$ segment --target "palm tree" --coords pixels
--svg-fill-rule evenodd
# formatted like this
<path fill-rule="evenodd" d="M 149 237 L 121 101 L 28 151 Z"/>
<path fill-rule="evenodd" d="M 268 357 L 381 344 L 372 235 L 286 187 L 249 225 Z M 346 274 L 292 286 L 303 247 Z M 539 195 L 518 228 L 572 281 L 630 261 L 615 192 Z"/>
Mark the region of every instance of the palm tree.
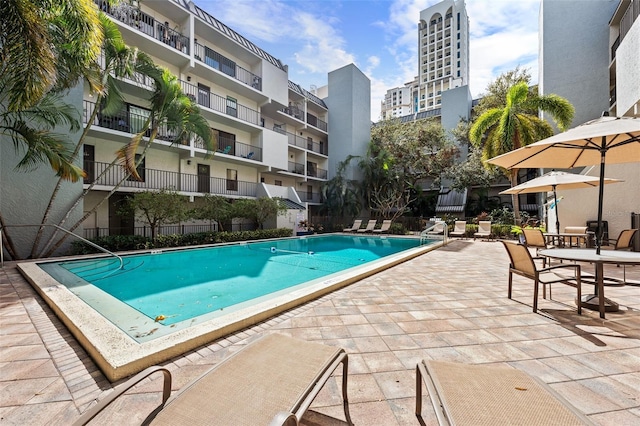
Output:
<path fill-rule="evenodd" d="M 198 138 L 209 153 L 214 152 L 217 144 L 212 130 L 207 121 L 201 114 L 197 103 L 182 92 L 181 85 L 178 79 L 166 69 L 152 64 L 141 64 L 138 69 L 144 74 L 152 78 L 154 82 L 154 88 L 150 97 L 150 113 L 139 132 L 134 135 L 129 142 L 118 151 L 117 157 L 87 189 L 78 198 L 66 215 L 58 225 L 62 227 L 83 199 L 93 188 L 96 182 L 113 166 L 120 162 L 126 172 L 119 182 L 104 198 L 88 211 L 72 226 L 68 230 L 72 232 L 100 207 L 112 194 L 116 192 L 123 182 L 131 176 L 140 179 L 136 169 L 143 161 L 160 128 L 163 127 L 175 137 L 173 142 L 177 144 L 189 141 L 193 137 Z M 62 244 L 68 234 L 61 237 L 50 249 L 49 247 L 58 233 L 54 233 L 48 243 L 43 249 L 42 257 L 49 257 Z M 138 157 L 135 156 L 142 145 L 142 151 Z"/>
<path fill-rule="evenodd" d="M 126 45 L 118 28 L 109 17 L 100 12 L 99 19 L 103 36 L 102 56 L 100 61 L 96 61 L 84 71 L 85 79 L 96 98 L 96 106 L 88 118 L 84 129 L 70 157 L 71 161 L 75 162 L 93 123 L 97 115 L 101 110 L 100 106 L 104 105 L 101 111 L 108 115 L 120 111 L 124 103 L 119 84 L 119 78 L 133 78 L 140 69 L 144 67 L 149 67 L 152 62 L 151 58 L 137 48 Z M 51 196 L 40 223 L 44 226 L 48 221 L 65 176 L 60 176 Z M 32 246 L 30 257 L 35 258 L 36 254 L 44 228 L 42 225 L 38 230 Z"/>
<path fill-rule="evenodd" d="M 549 115 L 554 121 L 560 130 L 566 130 L 571 123 L 574 113 L 574 108 L 567 100 L 555 94 L 540 96 L 530 91 L 526 82 L 514 84 L 507 92 L 505 106 L 501 108 L 491 108 L 478 117 L 471 127 L 469 137 L 473 144 L 482 148 L 482 160 L 485 161 L 491 158 L 514 150 L 553 135 L 554 131 L 551 125 L 546 121 L 538 117 L 537 112 L 541 111 Z M 513 195 L 512 200 L 516 220 L 520 219 L 518 195 Z M 518 169 L 510 169 L 510 181 L 512 187 L 517 185 Z"/>
<path fill-rule="evenodd" d="M 3 29 L 0 33 L 0 102 L 2 108 L 0 112 L 0 132 L 12 141 L 17 150 L 26 145 L 25 153 L 17 168 L 28 170 L 39 163 L 48 162 L 58 175 L 67 180 L 76 181 L 83 177 L 82 169 L 72 163 L 72 148 L 67 137 L 50 131 L 57 125 L 64 125 L 75 131 L 80 127 L 77 113 L 70 105 L 63 103 L 58 94 L 76 85 L 81 76 L 98 55 L 102 38 L 99 29 L 97 8 L 91 0 L 7 0 L 0 2 L 0 14 L 3 20 Z"/>

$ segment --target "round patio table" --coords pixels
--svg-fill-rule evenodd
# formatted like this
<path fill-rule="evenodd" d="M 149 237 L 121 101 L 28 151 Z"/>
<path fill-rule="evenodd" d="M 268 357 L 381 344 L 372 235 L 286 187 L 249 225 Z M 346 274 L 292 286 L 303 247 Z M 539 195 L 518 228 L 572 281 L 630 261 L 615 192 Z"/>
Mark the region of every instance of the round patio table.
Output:
<path fill-rule="evenodd" d="M 605 318 L 605 311 L 610 312 L 616 312 L 618 309 L 618 304 L 604 297 L 604 279 L 603 268 L 604 264 L 640 265 L 640 253 L 636 252 L 605 250 L 598 255 L 595 249 L 556 248 L 552 249 L 539 250 L 538 255 L 554 259 L 595 263 L 595 285 L 594 294 L 584 295 L 580 302 L 582 307 L 594 310 L 599 310 L 600 318 Z"/>

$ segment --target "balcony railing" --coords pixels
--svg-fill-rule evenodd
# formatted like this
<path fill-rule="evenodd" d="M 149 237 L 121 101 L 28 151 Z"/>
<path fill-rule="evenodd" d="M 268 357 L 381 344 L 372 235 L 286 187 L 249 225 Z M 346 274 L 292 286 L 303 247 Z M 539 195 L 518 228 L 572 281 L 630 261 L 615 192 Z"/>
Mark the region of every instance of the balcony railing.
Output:
<path fill-rule="evenodd" d="M 307 176 L 312 177 L 314 177 L 322 179 L 327 179 L 327 174 L 328 176 L 327 170 L 315 167 L 309 167 L 307 171 Z"/>
<path fill-rule="evenodd" d="M 302 164 L 289 161 L 288 164 L 288 172 L 297 174 L 304 175 L 304 165 Z"/>
<path fill-rule="evenodd" d="M 218 137 L 218 152 L 238 157 L 250 159 L 258 161 L 262 161 L 262 148 L 239 142 L 234 139 L 226 137 Z"/>
<path fill-rule="evenodd" d="M 99 112 L 91 125 L 132 134 L 140 132 L 143 128 L 149 116 L 133 113 L 127 110 L 128 107 L 134 105 L 125 104 L 125 109 L 114 114 L 108 115 Z M 177 141 L 175 131 L 168 128 L 167 124 L 161 124 L 158 128 L 156 139 L 174 143 L 188 145 L 188 141 Z M 83 123 L 86 124 L 96 107 L 95 103 L 85 100 L 83 102 Z M 146 137 L 150 137 L 150 129 L 144 133 Z M 200 146 L 205 149 L 201 141 Z"/>
<path fill-rule="evenodd" d="M 137 8 L 123 2 L 117 5 L 111 5 L 105 0 L 94 0 L 100 10 L 129 26 L 146 34 L 177 50 L 190 55 L 190 42 L 188 37 L 169 27 L 168 22 L 163 23 L 156 20 L 151 16 Z"/>
<path fill-rule="evenodd" d="M 323 198 L 321 193 L 312 193 L 305 191 L 297 191 L 297 193 L 301 201 L 306 202 L 318 203 L 322 203 L 323 202 Z"/>
<path fill-rule="evenodd" d="M 125 179 L 120 188 L 134 188 L 150 190 L 170 189 L 176 191 L 207 194 L 256 197 L 257 183 L 196 175 L 146 168 L 140 168 L 137 172 L 145 179 L 141 181 Z M 92 161 L 85 161 L 83 166 L 87 174 L 86 183 L 94 182 L 98 185 L 110 187 L 116 186 L 125 176 L 125 171 L 121 166 L 114 166 L 109 168 L 110 164 Z"/>
<path fill-rule="evenodd" d="M 215 69 L 241 82 L 258 90 L 262 91 L 262 78 L 259 76 L 237 65 L 234 61 L 207 47 L 198 43 L 194 43 L 194 49 L 195 59 L 202 62 Z"/>
<path fill-rule="evenodd" d="M 307 113 L 307 123 L 325 132 L 327 131 L 327 123 L 324 121 L 313 115 L 309 113 Z"/>
<path fill-rule="evenodd" d="M 314 152 L 319 153 L 324 155 L 328 155 L 328 150 L 327 143 L 322 141 L 318 142 L 311 141 L 307 138 L 297 135 L 293 133 L 287 132 L 288 144 L 291 145 L 310 150 Z"/>
<path fill-rule="evenodd" d="M 235 117 L 241 120 L 255 125 L 259 125 L 260 113 L 257 111 L 237 103 L 236 101 L 215 94 L 202 88 L 182 80 L 180 80 L 183 92 L 196 101 L 199 105 L 224 114 Z"/>
<path fill-rule="evenodd" d="M 123 77 L 119 77 L 123 80 L 126 81 L 143 86 L 151 91 L 154 87 L 154 83 L 153 79 L 138 72 L 134 72 L 131 76 Z M 103 72 L 106 66 L 106 60 L 105 55 L 103 50 L 101 54 L 97 60 L 98 64 Z"/>

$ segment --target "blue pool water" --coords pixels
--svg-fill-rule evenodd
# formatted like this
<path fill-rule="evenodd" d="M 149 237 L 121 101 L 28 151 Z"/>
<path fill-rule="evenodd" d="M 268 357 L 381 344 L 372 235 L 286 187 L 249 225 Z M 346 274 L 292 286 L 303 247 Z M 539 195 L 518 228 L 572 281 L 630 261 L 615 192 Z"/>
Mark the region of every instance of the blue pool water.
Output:
<path fill-rule="evenodd" d="M 113 306 L 105 306 L 103 293 L 127 305 L 146 317 L 164 326 L 168 326 L 188 320 L 300 284 L 373 261 L 420 245 L 420 239 L 331 235 L 296 239 L 286 239 L 194 249 L 188 249 L 124 256 L 124 269 L 119 269 L 119 261 L 113 257 L 42 264 L 40 267 L 105 316 L 114 311 Z M 92 288 L 100 290 L 97 294 Z"/>

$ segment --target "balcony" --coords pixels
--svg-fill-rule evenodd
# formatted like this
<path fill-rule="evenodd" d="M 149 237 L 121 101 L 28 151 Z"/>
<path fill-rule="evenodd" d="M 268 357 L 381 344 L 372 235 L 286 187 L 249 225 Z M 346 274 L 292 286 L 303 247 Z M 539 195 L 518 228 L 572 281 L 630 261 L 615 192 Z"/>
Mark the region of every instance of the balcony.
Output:
<path fill-rule="evenodd" d="M 297 163 L 289 161 L 288 164 L 288 172 L 297 174 L 302 175 L 304 175 L 304 164 Z"/>
<path fill-rule="evenodd" d="M 312 151 L 319 154 L 328 155 L 328 150 L 327 143 L 323 141 L 317 142 L 301 136 L 299 136 L 293 133 L 287 132 L 288 144 L 294 146 Z"/>
<path fill-rule="evenodd" d="M 209 109 L 238 119 L 255 125 L 259 125 L 260 113 L 257 111 L 237 103 L 236 101 L 215 94 L 209 91 L 204 90 L 193 84 L 180 80 L 183 92 L 194 100 L 200 105 Z"/>
<path fill-rule="evenodd" d="M 307 113 L 307 123 L 325 132 L 327 132 L 327 127 L 328 127 L 326 122 L 313 115 L 309 113 Z"/>
<path fill-rule="evenodd" d="M 262 161 L 262 148 L 239 142 L 232 138 L 218 136 L 218 152 L 237 157 L 258 161 Z"/>
<path fill-rule="evenodd" d="M 248 86 L 260 91 L 262 90 L 262 78 L 255 74 L 238 65 L 234 61 L 207 47 L 196 42 L 194 45 L 194 53 L 195 59 L 231 77 Z"/>
<path fill-rule="evenodd" d="M 111 115 L 106 115 L 99 112 L 91 125 L 122 132 L 132 135 L 142 130 L 148 117 L 147 115 L 137 114 L 129 111 L 129 107 L 140 107 L 130 104 L 125 104 L 123 110 Z M 189 145 L 189 141 L 185 140 L 179 142 L 176 138 L 176 132 L 168 128 L 167 124 L 161 124 L 158 128 L 158 132 L 154 140 L 179 144 L 180 145 Z M 83 123 L 87 124 L 89 118 L 95 110 L 96 104 L 92 102 L 83 100 Z M 206 150 L 203 141 L 197 137 L 194 141 L 194 147 Z M 149 137 L 151 131 L 146 131 L 144 136 Z M 261 158 L 261 150 L 259 155 Z"/>
<path fill-rule="evenodd" d="M 205 194 L 211 194 L 227 196 L 243 196 L 256 197 L 257 189 L 257 183 L 204 176 L 146 168 L 142 168 L 137 171 L 143 179 L 143 181 L 125 179 L 119 188 L 124 189 L 133 188 L 145 190 L 152 190 L 169 189 L 182 192 Z M 117 166 L 109 168 L 109 163 L 90 161 L 84 161 L 83 167 L 87 174 L 84 184 L 93 183 L 102 186 L 113 187 L 119 184 L 125 176 L 124 168 Z"/>
<path fill-rule="evenodd" d="M 169 27 L 168 22 L 163 23 L 157 21 L 151 16 L 137 8 L 123 2 L 117 5 L 111 5 L 105 0 L 93 0 L 99 9 L 108 15 L 130 27 L 148 35 L 177 50 L 188 55 L 190 54 L 190 42 L 188 37 Z"/>
<path fill-rule="evenodd" d="M 317 203 L 319 204 L 324 202 L 323 198 L 321 193 L 316 193 L 304 191 L 296 191 L 301 201 L 306 202 Z"/>
<path fill-rule="evenodd" d="M 322 179 L 327 179 L 328 174 L 327 170 L 322 169 L 317 167 L 312 163 L 310 163 L 307 172 L 307 176 Z"/>

